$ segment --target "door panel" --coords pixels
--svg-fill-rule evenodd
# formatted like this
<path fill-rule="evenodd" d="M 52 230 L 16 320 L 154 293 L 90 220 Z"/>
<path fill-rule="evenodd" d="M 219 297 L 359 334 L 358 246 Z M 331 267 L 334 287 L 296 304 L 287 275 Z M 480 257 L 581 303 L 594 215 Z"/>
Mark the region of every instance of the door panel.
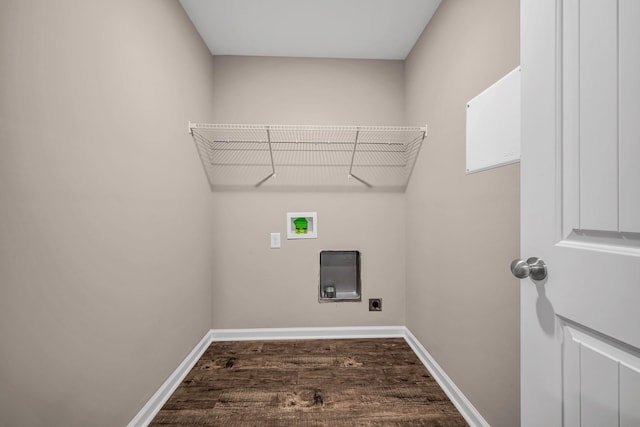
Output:
<path fill-rule="evenodd" d="M 522 152 L 521 175 L 522 250 L 519 258 L 540 257 L 547 263 L 548 276 L 544 281 L 521 280 L 522 426 L 589 426 L 640 426 L 640 311 L 637 307 L 640 296 L 640 28 L 640 0 L 523 0 L 521 4 L 522 20 Z"/>
<path fill-rule="evenodd" d="M 640 396 L 640 370 L 631 367 L 623 363 L 620 368 L 620 427 L 635 427 L 640 426 L 640 405 L 638 402 L 638 396 Z"/>
<path fill-rule="evenodd" d="M 563 136 L 563 210 L 563 235 L 568 236 L 573 230 L 586 230 L 640 233 L 640 188 L 636 183 L 640 182 L 640 145 L 638 141 L 640 133 L 640 46 L 640 26 L 636 25 L 640 17 L 640 3 L 636 0 L 612 0 L 564 0 L 563 5 L 562 38 Z"/>
<path fill-rule="evenodd" d="M 563 365 L 565 370 L 564 383 L 564 425 L 568 427 L 597 427 L 625 425 L 636 426 L 640 425 L 640 414 L 638 410 L 638 396 L 640 396 L 640 351 L 603 336 L 581 328 L 576 325 L 564 323 L 562 327 L 564 336 L 563 353 Z"/>
<path fill-rule="evenodd" d="M 573 78 L 564 78 L 562 82 L 562 152 L 562 195 L 563 199 L 560 205 L 562 209 L 562 238 L 570 236 L 573 231 L 580 229 L 580 137 L 581 133 L 580 124 L 580 56 L 580 23 L 578 19 L 565 19 L 561 28 L 563 44 L 562 64 L 563 76 L 569 76 Z M 563 16 L 578 16 L 580 9 L 580 2 L 576 0 L 566 0 L 563 5 Z"/>
<path fill-rule="evenodd" d="M 583 345 L 580 352 L 581 374 L 581 412 L 582 426 L 588 427 L 616 426 L 618 419 L 618 390 L 617 363 L 613 360 L 589 347 Z"/>
<path fill-rule="evenodd" d="M 618 231 L 618 158 L 617 143 L 617 13 L 616 0 L 581 0 L 579 7 L 579 16 L 566 15 L 565 20 L 579 20 L 579 59 L 580 63 L 578 76 L 570 76 L 565 74 L 565 78 L 576 79 L 580 82 L 579 104 L 580 126 L 580 229 Z"/>
<path fill-rule="evenodd" d="M 636 184 L 640 182 L 640 145 L 637 141 L 640 137 L 640 77 L 640 26 L 637 22 L 640 18 L 640 0 L 620 0 L 619 9 L 619 121 L 620 197 L 620 231 L 640 233 L 640 186 Z"/>
<path fill-rule="evenodd" d="M 639 40 L 640 32 L 637 25 L 619 31 L 619 21 L 627 26 L 640 20 L 640 3 L 636 0 L 620 0 L 625 4 L 619 8 L 617 0 L 565 0 L 559 2 L 561 9 L 559 49 L 562 55 L 560 71 L 562 96 L 559 100 L 561 115 L 558 121 L 561 128 L 560 139 L 557 143 L 561 148 L 561 199 L 557 222 L 562 222 L 562 232 L 555 244 L 555 263 L 560 263 L 564 268 L 555 270 L 555 278 L 562 286 L 548 286 L 548 295 L 553 296 L 555 313 L 608 335 L 638 345 L 638 334 L 631 322 L 621 324 L 612 313 L 634 311 L 632 301 L 640 297 L 640 286 L 634 286 L 633 275 L 640 275 L 640 234 L 627 232 L 635 229 L 635 210 L 640 204 L 640 157 L 626 159 L 621 154 L 640 154 L 640 115 L 623 131 L 618 132 L 625 121 L 621 119 L 629 110 L 634 114 L 640 102 L 640 96 L 631 98 L 624 90 L 640 86 Z M 623 279 L 613 287 L 608 283 L 618 275 Z M 640 314 L 630 314 L 632 319 L 640 324 Z M 625 218 L 626 229 L 620 228 L 619 219 Z M 578 295 L 582 304 L 575 302 Z"/>

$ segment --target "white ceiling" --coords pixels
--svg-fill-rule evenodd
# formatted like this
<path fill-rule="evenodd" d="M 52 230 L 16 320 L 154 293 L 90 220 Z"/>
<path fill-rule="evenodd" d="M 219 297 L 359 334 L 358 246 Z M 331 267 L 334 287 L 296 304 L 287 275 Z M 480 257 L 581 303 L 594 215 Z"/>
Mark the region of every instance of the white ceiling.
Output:
<path fill-rule="evenodd" d="M 441 0 L 179 0 L 213 55 L 233 55 L 381 59 L 405 59 L 437 8 Z"/>

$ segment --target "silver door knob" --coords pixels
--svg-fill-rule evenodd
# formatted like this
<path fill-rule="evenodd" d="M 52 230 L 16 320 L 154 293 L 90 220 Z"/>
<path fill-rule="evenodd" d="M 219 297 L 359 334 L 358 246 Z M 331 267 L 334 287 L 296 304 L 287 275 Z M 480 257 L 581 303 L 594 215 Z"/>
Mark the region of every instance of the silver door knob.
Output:
<path fill-rule="evenodd" d="M 535 280 L 544 280 L 547 276 L 547 269 L 544 261 L 536 257 L 531 257 L 526 260 L 518 259 L 512 261 L 511 266 L 511 271 L 514 276 L 520 279 L 530 277 Z"/>

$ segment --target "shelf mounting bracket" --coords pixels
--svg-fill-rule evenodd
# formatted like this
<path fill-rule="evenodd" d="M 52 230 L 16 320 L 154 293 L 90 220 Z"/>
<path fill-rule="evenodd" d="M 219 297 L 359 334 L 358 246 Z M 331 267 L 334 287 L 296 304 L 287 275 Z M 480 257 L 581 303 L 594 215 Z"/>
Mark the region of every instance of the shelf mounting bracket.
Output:
<path fill-rule="evenodd" d="M 360 131 L 359 128 L 356 132 L 354 143 L 354 146 L 351 158 L 350 167 L 348 175 L 348 177 L 353 178 L 360 182 L 369 188 L 372 188 L 372 185 L 364 180 L 353 174 L 352 169 L 353 171 L 353 165 L 356 151 L 357 147 Z"/>
<path fill-rule="evenodd" d="M 276 175 L 271 142 L 271 137 L 269 128 L 267 125 L 266 129 L 267 139 L 269 149 L 270 159 L 272 171 L 270 174 L 258 182 L 255 186 L 256 188 L 259 187 L 265 182 Z"/>

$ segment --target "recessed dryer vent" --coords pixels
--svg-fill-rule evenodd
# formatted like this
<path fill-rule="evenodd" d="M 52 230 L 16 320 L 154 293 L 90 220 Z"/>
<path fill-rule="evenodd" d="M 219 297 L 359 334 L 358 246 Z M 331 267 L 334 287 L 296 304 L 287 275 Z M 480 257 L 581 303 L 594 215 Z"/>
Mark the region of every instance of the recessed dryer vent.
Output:
<path fill-rule="evenodd" d="M 357 302 L 361 301 L 360 251 L 321 251 L 320 256 L 320 269 L 319 302 L 343 302 L 348 301 Z"/>

